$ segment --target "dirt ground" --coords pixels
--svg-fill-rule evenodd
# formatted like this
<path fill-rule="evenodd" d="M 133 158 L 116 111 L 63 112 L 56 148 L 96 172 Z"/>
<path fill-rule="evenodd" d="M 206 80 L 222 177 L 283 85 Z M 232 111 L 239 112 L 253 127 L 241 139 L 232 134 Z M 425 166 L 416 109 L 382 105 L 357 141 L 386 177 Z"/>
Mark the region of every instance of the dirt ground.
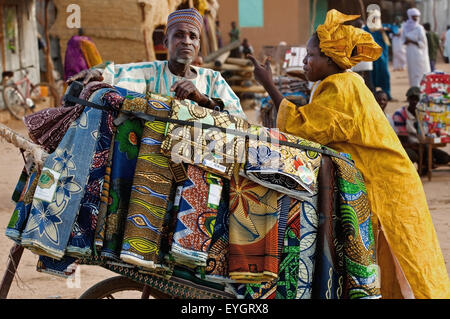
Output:
<path fill-rule="evenodd" d="M 66 299 L 77 298 L 87 289 L 99 281 L 116 275 L 115 273 L 97 266 L 80 266 L 79 277 L 71 281 L 54 276 L 37 272 L 36 267 L 38 256 L 25 249 L 18 268 L 17 275 L 12 284 L 8 297 L 12 299 L 19 299 L 23 298 L 30 299 Z M 14 207 L 10 199 L 14 188 L 23 166 L 23 162 L 20 152 L 12 145 L 0 139 L 0 147 L 1 151 L 0 158 L 0 276 L 4 275 L 8 261 L 8 255 L 13 242 L 4 235 L 6 227 Z M 450 269 L 450 166 L 448 167 L 441 167 L 433 171 L 432 180 L 428 181 L 426 177 L 422 178 L 423 185 L 426 193 L 431 214 L 444 256 L 448 272 Z M 408 78 L 406 70 L 401 72 L 391 72 L 392 95 L 398 102 L 390 102 L 387 108 L 387 113 L 391 114 L 397 108 L 405 104 L 405 94 L 408 88 Z M 0 121 L 22 135 L 26 135 L 26 130 L 21 122 L 13 120 L 0 116 Z M 437 68 L 450 73 L 450 64 L 438 63 Z M 445 149 L 450 152 L 450 145 Z"/>

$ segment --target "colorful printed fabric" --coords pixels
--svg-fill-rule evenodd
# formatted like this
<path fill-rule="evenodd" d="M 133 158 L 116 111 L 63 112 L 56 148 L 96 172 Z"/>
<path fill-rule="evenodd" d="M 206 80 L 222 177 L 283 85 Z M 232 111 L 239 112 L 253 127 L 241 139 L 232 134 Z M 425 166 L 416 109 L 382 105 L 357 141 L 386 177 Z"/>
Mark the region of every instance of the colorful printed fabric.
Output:
<path fill-rule="evenodd" d="M 112 133 L 113 119 L 111 114 L 103 112 L 101 119 L 101 123 L 98 132 L 96 149 L 93 160 L 91 164 L 88 181 L 85 187 L 84 194 L 76 221 L 73 227 L 72 231 L 66 251 L 66 255 L 77 257 L 90 256 L 92 252 L 92 247 L 100 203 L 101 191 L 104 179 L 111 141 Z M 98 90 L 95 94 L 102 94 L 102 90 Z"/>
<path fill-rule="evenodd" d="M 230 230 L 229 274 L 232 280 L 243 283 L 266 282 L 277 278 L 278 270 L 278 222 L 279 216 L 277 204 L 279 193 L 257 184 L 241 176 L 236 173 L 231 179 L 230 194 Z"/>
<path fill-rule="evenodd" d="M 39 256 L 39 259 L 37 263 L 36 270 L 39 272 L 54 275 L 65 278 L 67 278 L 71 276 L 75 273 L 77 265 L 77 259 L 73 257 L 65 256 L 60 260 L 58 260 L 45 256 Z"/>
<path fill-rule="evenodd" d="M 109 188 L 107 209 L 104 230 L 98 229 L 98 234 L 97 240 L 103 240 L 101 245 L 97 242 L 99 249 L 101 246 L 101 255 L 108 258 L 118 260 L 122 246 L 122 242 L 125 226 L 125 221 L 128 210 L 131 189 L 136 166 L 142 132 L 142 125 L 140 119 L 128 119 L 117 127 L 114 139 L 114 148 L 113 146 Z"/>
<path fill-rule="evenodd" d="M 22 231 L 23 231 L 25 227 L 29 217 L 32 202 L 34 193 L 39 179 L 39 174 L 35 169 L 31 174 L 26 183 L 17 203 L 10 220 L 8 224 L 5 232 L 6 236 L 20 244 Z"/>
<path fill-rule="evenodd" d="M 101 251 L 105 238 L 105 234 L 107 215 L 109 200 L 111 174 L 112 160 L 114 152 L 116 127 L 113 125 L 113 133 L 111 137 L 111 144 L 106 165 L 104 178 L 101 193 L 99 209 L 97 219 L 96 229 L 95 230 L 93 247 L 94 245 L 94 254 L 97 256 Z"/>
<path fill-rule="evenodd" d="M 27 170 L 25 166 L 22 171 L 12 195 L 11 198 L 13 202 L 18 203 L 21 197 L 26 186 L 26 184 L 29 178 L 29 173 L 28 175 Z"/>
<path fill-rule="evenodd" d="M 200 34 L 203 27 L 203 19 L 201 14 L 194 8 L 187 8 L 189 9 L 184 9 L 173 11 L 175 12 L 170 13 L 167 19 L 167 30 L 173 26 L 178 23 L 184 23 L 189 24 L 196 28 Z"/>
<path fill-rule="evenodd" d="M 208 253 L 208 257 L 206 262 L 205 275 L 206 280 L 218 282 L 230 282 L 228 267 L 229 249 L 229 204 L 230 184 L 228 180 L 222 179 L 223 186 L 216 218 L 212 235 L 211 242 Z"/>
<path fill-rule="evenodd" d="M 29 115 L 24 117 L 24 123 L 27 128 L 29 137 L 31 138 L 33 142 L 41 146 L 46 151 L 50 153 L 54 151 L 64 136 L 71 123 L 79 117 L 84 108 L 81 106 L 68 107 L 60 106 L 62 107 L 48 108 Z"/>
<path fill-rule="evenodd" d="M 280 256 L 280 261 L 278 277 L 276 285 L 276 299 L 296 299 L 298 280 L 300 249 L 300 209 L 299 201 L 295 199 L 291 199 L 289 206 L 289 211 L 286 229 L 283 238 L 282 250 Z"/>
<path fill-rule="evenodd" d="M 230 179 L 233 174 L 234 170 L 238 169 L 239 165 L 245 162 L 244 152 L 245 146 L 245 137 L 248 127 L 248 123 L 244 120 L 238 117 L 231 116 L 225 113 L 211 110 L 199 106 L 189 105 L 175 100 L 172 105 L 171 119 L 195 122 L 195 126 L 183 125 L 171 123 L 168 125 L 167 136 L 162 145 L 161 150 L 166 156 L 170 156 L 172 161 L 176 162 L 181 161 L 186 163 L 193 164 L 197 166 Z M 242 133 L 242 135 L 222 132 L 219 128 L 235 130 Z M 215 128 L 202 127 L 202 124 L 213 125 Z"/>
<path fill-rule="evenodd" d="M 297 199 L 307 199 L 312 195 L 316 194 L 318 190 L 317 179 L 318 172 L 322 155 L 320 153 L 308 150 L 304 150 L 291 146 L 280 144 L 280 141 L 289 142 L 295 145 L 303 145 L 320 149 L 321 145 L 279 131 L 275 129 L 270 129 L 256 126 L 252 126 L 249 130 L 250 134 L 248 152 L 248 157 L 245 167 L 245 175 L 250 179 L 269 188 L 273 189 Z"/>
<path fill-rule="evenodd" d="M 238 299 L 253 299 L 251 300 L 260 299 L 275 299 L 276 287 L 277 279 L 270 280 L 272 281 L 261 283 L 255 283 L 237 284 L 233 284 L 234 292 Z"/>
<path fill-rule="evenodd" d="M 172 187 L 172 174 L 169 168 L 169 159 L 161 154 L 161 145 L 164 135 L 166 123 L 154 120 L 145 122 L 131 192 L 120 257 L 123 261 L 146 268 L 154 268 L 161 264 L 160 248 L 161 244 L 161 233 L 169 206 Z M 141 107 L 143 113 L 167 118 L 170 108 L 170 99 L 152 94 L 147 100 L 142 97 L 127 97 L 124 102 L 123 109 L 138 112 Z"/>
<path fill-rule="evenodd" d="M 287 225 L 290 213 L 290 207 L 291 199 L 287 195 L 279 194 L 278 203 L 279 220 L 278 225 L 278 251 L 277 255 L 279 268 L 278 277 L 267 282 L 257 283 L 249 283 L 238 285 L 234 284 L 233 286 L 238 296 L 244 299 L 274 299 L 280 294 L 277 292 L 279 283 L 284 284 L 279 280 L 284 280 L 284 274 L 286 263 L 284 260 L 284 255 L 282 254 L 284 247 L 284 239 L 287 229 Z M 297 280 L 295 280 L 294 285 L 296 288 L 297 284 Z M 298 270 L 295 274 L 296 279 L 298 276 Z M 297 259 L 297 270 L 298 268 L 298 257 Z"/>
<path fill-rule="evenodd" d="M 300 244 L 299 267 L 297 294 L 296 299 L 311 299 L 313 277 L 315 265 L 316 241 L 319 215 L 318 217 L 317 204 L 318 196 L 314 195 L 309 201 L 302 201 L 296 204 L 300 206 Z"/>
<path fill-rule="evenodd" d="M 43 149 L 50 153 L 54 151 L 64 136 L 73 121 L 75 121 L 82 113 L 84 109 L 84 106 L 77 104 L 72 107 L 61 106 L 61 107 L 45 109 L 29 115 L 24 118 L 24 123 L 27 128 L 29 136 L 36 144 L 41 145 Z M 94 81 L 89 83 L 85 86 L 80 94 L 80 99 L 86 100 L 97 90 L 104 88 L 112 88 L 108 84 Z"/>
<path fill-rule="evenodd" d="M 211 244 L 215 224 L 223 186 L 221 178 L 189 164 L 187 171 L 188 179 L 183 185 L 177 218 L 177 222 L 173 237 L 171 250 L 171 254 L 176 262 L 194 268 L 197 266 L 205 267 L 207 263 L 209 248 Z"/>
<path fill-rule="evenodd" d="M 367 193 L 363 178 L 359 170 L 354 165 L 335 157 L 331 157 L 336 168 L 340 202 L 339 215 L 341 222 L 341 228 L 344 239 L 344 256 L 345 278 L 344 298 L 381 298 L 380 290 L 378 267 L 376 263 L 376 252 L 371 220 L 371 212 L 368 200 Z"/>
<path fill-rule="evenodd" d="M 58 259 L 63 257 L 84 193 L 83 188 L 87 181 L 90 167 L 96 147 L 97 137 L 95 133 L 99 128 L 102 111 L 97 109 L 93 109 L 86 107 L 78 119 L 74 121 L 55 151 L 49 155 L 44 164 L 35 193 L 29 218 L 22 235 L 22 245 L 43 255 Z"/>
<path fill-rule="evenodd" d="M 312 299 L 340 299 L 343 297 L 344 287 L 343 241 L 340 225 L 338 221 L 339 195 L 337 187 L 336 174 L 332 160 L 327 156 L 323 156 L 322 163 L 319 173 L 319 200 L 318 204 L 319 218 L 319 224 L 317 236 L 317 245 L 312 293 Z"/>

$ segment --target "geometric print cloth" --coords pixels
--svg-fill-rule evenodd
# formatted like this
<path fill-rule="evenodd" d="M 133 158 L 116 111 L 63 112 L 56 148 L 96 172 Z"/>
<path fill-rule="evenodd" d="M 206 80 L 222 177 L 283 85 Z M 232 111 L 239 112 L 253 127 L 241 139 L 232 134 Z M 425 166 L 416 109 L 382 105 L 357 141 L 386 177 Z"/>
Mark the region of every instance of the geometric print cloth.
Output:
<path fill-rule="evenodd" d="M 205 267 L 208 257 L 208 253 L 212 238 L 220 201 L 222 186 L 221 178 L 192 165 L 189 165 L 187 171 L 188 179 L 184 184 L 181 193 L 177 223 L 175 228 L 171 250 L 171 254 L 178 263 L 192 267 L 201 266 Z"/>
<path fill-rule="evenodd" d="M 153 121 L 146 121 L 143 130 L 130 197 L 120 257 L 124 262 L 151 269 L 156 267 L 162 262 L 160 252 L 163 226 L 169 206 L 173 182 L 172 174 L 169 168 L 170 163 L 169 158 L 161 154 L 161 144 L 163 140 L 166 123 L 155 120 Z M 147 98 L 138 96 L 128 97 L 124 100 L 123 109 L 139 111 L 151 115 L 167 118 L 170 110 L 171 99 L 153 94 Z"/>

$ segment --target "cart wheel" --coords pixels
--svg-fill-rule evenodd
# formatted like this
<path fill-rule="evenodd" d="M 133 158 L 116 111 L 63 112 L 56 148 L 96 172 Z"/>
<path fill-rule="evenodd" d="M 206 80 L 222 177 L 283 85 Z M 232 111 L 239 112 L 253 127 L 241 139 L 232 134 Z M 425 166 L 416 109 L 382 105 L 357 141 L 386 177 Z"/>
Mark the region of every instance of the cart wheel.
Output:
<path fill-rule="evenodd" d="M 171 299 L 172 297 L 146 285 L 140 283 L 123 276 L 116 276 L 104 280 L 96 284 L 84 292 L 78 299 L 109 299 L 132 298 L 136 299 L 139 298 L 146 299 L 150 297 L 157 299 Z"/>

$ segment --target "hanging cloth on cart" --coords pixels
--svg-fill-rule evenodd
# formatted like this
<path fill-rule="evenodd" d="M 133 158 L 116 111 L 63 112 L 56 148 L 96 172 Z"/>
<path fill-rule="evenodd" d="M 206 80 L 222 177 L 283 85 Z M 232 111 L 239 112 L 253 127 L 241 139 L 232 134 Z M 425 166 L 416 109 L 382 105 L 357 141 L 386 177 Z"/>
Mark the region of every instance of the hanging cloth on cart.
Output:
<path fill-rule="evenodd" d="M 22 245 L 39 254 L 59 259 L 64 256 L 73 225 L 76 219 L 84 193 L 84 187 L 88 181 L 91 164 L 94 156 L 98 139 L 98 132 L 103 111 L 95 108 L 85 107 L 80 116 L 71 125 L 56 149 L 45 161 L 34 196 L 29 218 L 22 235 Z M 92 101 L 100 104 L 101 94 L 95 94 Z"/>
<path fill-rule="evenodd" d="M 173 177 L 169 166 L 170 162 L 169 158 L 161 154 L 161 144 L 164 138 L 166 123 L 156 120 L 152 121 L 146 121 L 143 129 L 131 191 L 120 257 L 123 261 L 146 268 L 154 268 L 162 262 L 160 254 L 161 238 L 161 233 L 169 206 L 173 182 Z M 171 107 L 171 98 L 150 94 L 146 98 L 138 96 L 127 96 L 123 103 L 122 110 L 167 118 Z"/>
<path fill-rule="evenodd" d="M 189 165 L 187 170 L 188 180 L 184 182 L 180 197 L 179 210 L 177 216 L 177 223 L 174 231 L 173 240 L 170 253 L 176 262 L 192 268 L 199 266 L 204 267 L 207 265 L 208 254 L 213 234 L 219 207 L 223 184 L 221 178 L 211 173 L 209 173 L 193 165 Z"/>

